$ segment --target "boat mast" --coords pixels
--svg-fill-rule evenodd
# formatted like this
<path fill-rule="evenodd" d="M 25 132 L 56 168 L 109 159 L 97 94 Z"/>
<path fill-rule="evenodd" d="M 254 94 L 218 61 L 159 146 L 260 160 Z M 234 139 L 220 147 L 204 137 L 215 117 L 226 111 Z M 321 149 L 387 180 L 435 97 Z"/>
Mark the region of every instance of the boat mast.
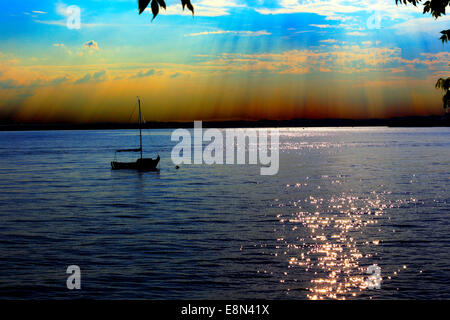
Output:
<path fill-rule="evenodd" d="M 140 139 L 140 149 L 141 159 L 143 158 L 142 141 L 142 127 L 141 112 L 140 99 L 138 96 L 139 112 L 139 123 Z"/>

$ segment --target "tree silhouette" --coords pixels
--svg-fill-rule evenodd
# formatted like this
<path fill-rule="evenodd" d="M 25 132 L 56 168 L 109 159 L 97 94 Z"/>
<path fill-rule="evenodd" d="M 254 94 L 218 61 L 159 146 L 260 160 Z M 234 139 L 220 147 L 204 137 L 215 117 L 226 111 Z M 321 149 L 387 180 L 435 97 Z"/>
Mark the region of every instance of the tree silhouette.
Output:
<path fill-rule="evenodd" d="M 442 89 L 444 93 L 443 100 L 443 105 L 445 110 L 448 111 L 448 109 L 450 106 L 450 78 L 444 79 L 445 78 L 441 78 L 437 81 L 436 86 L 436 88 L 441 89 Z"/>
<path fill-rule="evenodd" d="M 150 2 L 151 1 L 151 2 L 150 6 L 153 14 L 153 16 L 152 20 L 154 20 L 158 14 L 161 6 L 164 9 L 166 9 L 166 5 L 164 0 L 143 0 L 139 0 L 139 14 L 141 14 L 148 6 Z M 181 3 L 184 11 L 185 7 L 187 7 L 194 15 L 194 8 L 190 0 L 181 0 Z"/>
<path fill-rule="evenodd" d="M 428 0 L 423 3 L 424 7 L 423 13 L 430 13 L 433 17 L 437 19 L 442 16 L 446 14 L 446 9 L 450 4 L 450 0 Z M 450 77 L 446 79 L 440 78 L 436 83 L 435 87 L 443 90 L 444 94 L 443 99 L 443 107 L 447 113 L 450 106 Z M 442 37 L 441 35 L 440 39 L 444 44 L 450 40 L 450 29 L 441 31 Z M 396 0 L 396 4 L 401 3 L 406 4 L 410 3 L 416 6 L 422 1 L 420 0 Z"/>

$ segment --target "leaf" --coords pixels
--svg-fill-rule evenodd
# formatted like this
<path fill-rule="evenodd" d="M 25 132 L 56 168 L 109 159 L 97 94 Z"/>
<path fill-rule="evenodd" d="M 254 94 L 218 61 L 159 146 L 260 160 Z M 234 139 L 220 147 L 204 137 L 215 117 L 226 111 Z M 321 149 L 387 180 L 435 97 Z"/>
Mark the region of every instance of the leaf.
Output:
<path fill-rule="evenodd" d="M 152 22 L 155 19 L 159 12 L 159 5 L 157 0 L 152 0 L 151 5 L 151 7 L 153 15 Z"/>
<path fill-rule="evenodd" d="M 157 1 L 161 7 L 165 9 L 166 11 L 166 5 L 164 0 L 157 0 Z"/>
<path fill-rule="evenodd" d="M 161 7 L 166 10 L 166 5 L 165 0 L 143 0 L 139 0 L 139 14 L 140 14 L 146 9 L 150 2 L 151 1 L 151 8 L 153 15 L 152 21 L 154 20 L 159 13 L 160 9 L 159 7 Z M 191 0 L 181 0 L 181 5 L 182 3 L 183 10 L 187 7 L 192 13 L 194 16 L 194 8 L 192 4 L 191 5 Z"/>
<path fill-rule="evenodd" d="M 139 14 L 141 14 L 147 7 L 150 1 L 151 0 L 139 0 L 138 4 L 139 6 Z"/>
<path fill-rule="evenodd" d="M 442 43 L 448 42 L 450 39 L 450 30 L 444 30 L 442 31 L 441 32 L 442 36 L 440 38 L 442 41 Z"/>
<path fill-rule="evenodd" d="M 192 13 L 193 15 L 194 13 L 194 9 L 193 5 L 192 5 L 190 0 L 181 0 L 182 6 L 184 11 L 185 7 L 187 7 Z"/>
<path fill-rule="evenodd" d="M 187 7 L 192 13 L 193 15 L 194 13 L 194 8 L 190 1 L 191 0 L 187 0 Z"/>
<path fill-rule="evenodd" d="M 436 86 L 437 89 L 441 89 L 445 92 L 443 98 L 444 109 L 446 109 L 449 107 L 450 101 L 450 77 L 445 79 L 443 78 L 438 79 L 438 80 L 435 86 Z"/>

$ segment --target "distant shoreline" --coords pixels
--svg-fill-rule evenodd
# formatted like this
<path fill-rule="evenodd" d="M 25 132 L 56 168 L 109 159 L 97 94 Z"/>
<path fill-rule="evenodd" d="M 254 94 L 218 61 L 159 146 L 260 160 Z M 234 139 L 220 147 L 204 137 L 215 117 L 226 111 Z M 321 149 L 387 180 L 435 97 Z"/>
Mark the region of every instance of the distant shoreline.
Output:
<path fill-rule="evenodd" d="M 261 128 L 276 127 L 280 128 L 297 127 L 375 127 L 379 126 L 388 127 L 446 127 L 450 126 L 450 116 L 425 116 L 423 117 L 401 117 L 386 119 L 364 119 L 360 120 L 350 119 L 303 119 L 281 120 L 238 121 L 203 121 L 203 128 Z M 133 123 L 93 123 L 85 124 L 63 123 L 15 123 L 13 124 L 0 124 L 0 131 L 28 131 L 51 130 L 106 130 L 135 129 L 139 126 Z M 193 128 L 193 122 L 147 122 L 142 127 L 146 129 L 164 129 L 187 128 Z"/>

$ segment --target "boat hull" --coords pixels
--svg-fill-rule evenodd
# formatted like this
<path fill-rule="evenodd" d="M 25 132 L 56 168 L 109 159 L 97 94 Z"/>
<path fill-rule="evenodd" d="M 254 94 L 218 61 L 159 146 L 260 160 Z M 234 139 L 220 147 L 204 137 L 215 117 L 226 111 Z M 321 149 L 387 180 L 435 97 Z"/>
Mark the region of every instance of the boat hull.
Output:
<path fill-rule="evenodd" d="M 160 160 L 160 159 L 159 155 L 156 159 L 139 159 L 135 162 L 120 162 L 112 161 L 111 164 L 111 168 L 114 170 L 121 170 L 126 169 L 130 170 L 147 171 L 156 171 Z"/>

